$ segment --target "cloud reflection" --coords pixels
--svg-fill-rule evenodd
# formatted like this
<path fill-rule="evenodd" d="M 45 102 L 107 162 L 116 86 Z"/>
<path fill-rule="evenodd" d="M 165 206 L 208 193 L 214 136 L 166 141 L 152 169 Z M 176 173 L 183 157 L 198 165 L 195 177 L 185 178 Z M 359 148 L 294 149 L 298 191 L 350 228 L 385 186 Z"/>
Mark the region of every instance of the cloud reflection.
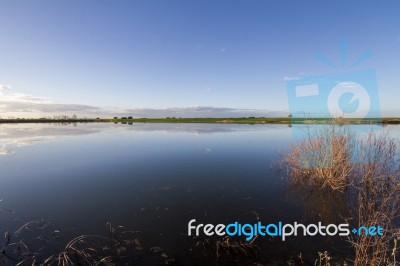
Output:
<path fill-rule="evenodd" d="M 0 124 L 0 156 L 12 154 L 19 148 L 28 146 L 45 141 L 50 141 L 61 138 L 94 134 L 99 132 L 112 134 L 123 131 L 144 132 L 188 133 L 197 135 L 202 134 L 224 133 L 262 130 L 269 129 L 281 129 L 282 125 L 249 125 L 227 124 L 177 124 L 171 123 L 153 124 L 149 123 L 117 124 L 106 123 L 68 124 L 34 124 L 23 123 L 19 124 Z"/>
<path fill-rule="evenodd" d="M 32 145 L 39 142 L 48 141 L 61 137 L 83 135 L 90 134 L 100 131 L 89 127 L 75 127 L 72 124 L 68 125 L 40 124 L 0 124 L 0 156 L 3 155 L 13 154 L 16 149 L 19 148 Z"/>

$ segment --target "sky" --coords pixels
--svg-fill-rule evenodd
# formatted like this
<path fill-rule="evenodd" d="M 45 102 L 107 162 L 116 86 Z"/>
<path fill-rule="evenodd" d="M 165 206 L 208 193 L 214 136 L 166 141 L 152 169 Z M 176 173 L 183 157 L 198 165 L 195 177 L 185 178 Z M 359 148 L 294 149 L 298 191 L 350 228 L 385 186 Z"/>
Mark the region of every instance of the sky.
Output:
<path fill-rule="evenodd" d="M 81 117 L 129 115 L 144 117 L 165 116 L 191 117 L 196 116 L 287 116 L 293 107 L 288 94 L 288 82 L 323 75 L 368 69 L 376 71 L 376 87 L 379 107 L 383 116 L 400 116 L 400 28 L 400 1 L 269 1 L 148 0 L 144 1 L 116 0 L 34 0 L 6 1 L 0 0 L 0 117 L 35 117 L 76 114 Z M 316 99 L 323 113 L 328 100 L 322 96 Z M 357 65 L 352 66 L 363 53 L 370 55 Z"/>

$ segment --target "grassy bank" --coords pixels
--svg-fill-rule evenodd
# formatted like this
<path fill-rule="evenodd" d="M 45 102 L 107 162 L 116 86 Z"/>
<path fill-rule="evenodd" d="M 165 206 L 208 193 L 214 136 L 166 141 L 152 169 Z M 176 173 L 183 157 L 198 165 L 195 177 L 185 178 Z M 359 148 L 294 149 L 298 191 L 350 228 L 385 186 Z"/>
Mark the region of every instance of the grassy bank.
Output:
<path fill-rule="evenodd" d="M 174 118 L 176 117 L 168 118 L 128 118 L 123 117 L 119 118 L 100 118 L 92 119 L 94 118 L 71 119 L 49 119 L 45 118 L 35 119 L 22 118 L 14 119 L 0 119 L 0 124 L 3 123 L 91 123 L 95 122 L 110 123 L 210 123 L 233 124 L 330 124 L 333 119 L 323 118 L 290 118 L 286 117 L 280 118 L 251 117 L 231 118 Z M 400 124 L 400 118 L 367 118 L 363 119 L 357 118 L 347 118 L 339 120 L 342 124 Z"/>

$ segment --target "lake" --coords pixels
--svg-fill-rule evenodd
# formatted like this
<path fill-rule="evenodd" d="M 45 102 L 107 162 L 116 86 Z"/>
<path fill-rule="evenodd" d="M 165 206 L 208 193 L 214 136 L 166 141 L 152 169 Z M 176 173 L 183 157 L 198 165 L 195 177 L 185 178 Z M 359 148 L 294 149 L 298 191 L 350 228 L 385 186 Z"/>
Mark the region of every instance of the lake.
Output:
<path fill-rule="evenodd" d="M 291 127 L 284 125 L 185 124 L 112 124 L 91 123 L 87 124 L 0 124 L 0 233 L 10 232 L 11 237 L 10 244 L 22 240 L 31 253 L 37 252 L 35 262 L 43 261 L 51 255 L 61 252 L 70 240 L 81 235 L 93 235 L 80 243 L 89 252 L 110 254 L 118 265 L 203 265 L 207 263 L 213 265 L 287 265 L 288 260 L 299 260 L 300 253 L 303 261 L 313 261 L 318 258 L 318 252 L 328 251 L 333 257 L 344 258 L 352 255 L 345 237 L 289 237 L 286 241 L 273 237 L 259 237 L 250 244 L 243 237 L 235 237 L 230 248 L 221 244 L 225 239 L 219 236 L 188 236 L 188 222 L 195 218 L 197 223 L 227 224 L 237 221 L 244 223 L 275 223 L 279 221 L 313 223 L 320 221 L 333 222 L 336 210 L 327 209 L 328 204 L 319 210 L 317 204 L 333 199 L 336 195 L 315 195 L 310 191 L 294 188 L 283 178 L 284 170 L 279 164 L 281 154 L 286 151 L 293 140 Z M 1 256 L 2 264 L 15 265 L 19 260 L 20 254 L 15 253 L 14 246 L 6 247 L 7 257 Z M 398 126 L 386 126 L 389 133 L 397 137 L 400 131 Z M 353 126 L 360 131 L 369 131 L 369 126 Z"/>

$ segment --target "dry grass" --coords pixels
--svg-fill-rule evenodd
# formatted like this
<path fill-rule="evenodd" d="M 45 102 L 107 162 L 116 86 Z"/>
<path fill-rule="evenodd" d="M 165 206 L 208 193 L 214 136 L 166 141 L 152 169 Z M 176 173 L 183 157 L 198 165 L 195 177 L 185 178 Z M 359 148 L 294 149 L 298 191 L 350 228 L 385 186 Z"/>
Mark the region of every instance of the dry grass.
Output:
<path fill-rule="evenodd" d="M 198 251 L 199 247 L 203 251 L 205 255 L 212 256 L 212 255 L 218 260 L 224 261 L 224 259 L 229 258 L 231 259 L 236 257 L 247 258 L 253 258 L 253 259 L 257 256 L 258 246 L 254 242 L 255 238 L 250 242 L 237 241 L 230 237 L 226 236 L 219 240 L 215 240 L 207 238 L 205 239 L 198 237 L 198 241 L 196 242 L 195 247 Z"/>
<path fill-rule="evenodd" d="M 398 225 L 400 206 L 400 146 L 398 140 L 392 138 L 386 133 L 379 134 L 372 132 L 367 136 L 357 139 L 346 126 L 339 126 L 334 123 L 329 126 L 314 130 L 308 129 L 306 138 L 291 146 L 290 152 L 283 156 L 283 161 L 287 168 L 287 176 L 294 186 L 308 186 L 322 192 L 328 189 L 347 195 L 354 195 L 347 198 L 346 206 L 351 215 L 344 219 L 355 226 L 380 226 L 384 228 L 384 236 L 373 236 L 367 235 L 351 236 L 349 240 L 355 250 L 354 265 L 399 265 L 396 259 L 398 253 L 397 242 L 400 236 Z M 328 208 L 328 212 L 336 212 L 336 208 Z"/>
<path fill-rule="evenodd" d="M 5 266 L 9 265 L 16 266 L 34 266 L 38 265 L 43 266 L 65 266 L 80 265 L 84 266 L 117 265 L 131 265 L 137 258 L 145 254 L 150 261 L 154 261 L 158 264 L 170 264 L 176 260 L 167 254 L 162 248 L 158 247 L 145 250 L 138 238 L 139 231 L 132 231 L 126 230 L 121 227 L 114 228 L 111 222 L 108 222 L 106 226 L 108 236 L 98 235 L 81 235 L 72 239 L 62 247 L 59 242 L 62 241 L 61 232 L 58 230 L 53 230 L 49 228 L 49 223 L 43 220 L 35 220 L 23 223 L 20 227 L 13 232 L 6 231 L 4 237 L 3 244 L 0 251 L 0 265 Z M 31 251 L 31 246 L 41 246 L 43 247 L 35 251 Z M 154 249 L 163 251 L 160 253 L 154 252 Z"/>
<path fill-rule="evenodd" d="M 89 235 L 82 235 L 75 238 L 66 244 L 64 251 L 49 257 L 43 262 L 42 266 L 61 265 L 112 265 L 112 256 L 101 256 L 104 246 L 111 244 L 116 244 L 116 241 L 107 237 L 96 235 L 91 236 Z M 99 242 L 103 242 L 103 244 L 98 245 Z M 97 245 L 93 244 L 97 242 Z"/>
<path fill-rule="evenodd" d="M 283 158 L 283 162 L 286 167 L 289 179 L 294 183 L 298 183 L 311 185 L 323 188 L 328 187 L 337 190 L 343 190 L 347 187 L 352 184 L 351 175 L 353 164 L 351 160 L 352 152 L 354 145 L 354 138 L 352 133 L 348 129 L 348 127 L 333 124 L 330 126 L 317 126 L 316 130 L 306 126 L 308 136 L 299 142 L 291 145 L 290 150 Z"/>
<path fill-rule="evenodd" d="M 380 134 L 370 133 L 367 138 L 360 140 L 357 153 L 358 157 L 358 162 L 355 166 L 354 173 L 356 177 L 354 184 L 358 195 L 354 210 L 354 216 L 358 222 L 358 226 L 374 226 L 379 225 L 384 228 L 384 236 L 380 237 L 369 236 L 363 235 L 351 238 L 350 240 L 356 252 L 354 262 L 355 265 L 397 265 L 396 258 L 397 248 L 395 244 L 399 235 L 399 229 L 395 222 L 399 218 L 400 202 L 400 163 L 399 145 L 398 141 L 389 137 L 388 134 Z"/>

